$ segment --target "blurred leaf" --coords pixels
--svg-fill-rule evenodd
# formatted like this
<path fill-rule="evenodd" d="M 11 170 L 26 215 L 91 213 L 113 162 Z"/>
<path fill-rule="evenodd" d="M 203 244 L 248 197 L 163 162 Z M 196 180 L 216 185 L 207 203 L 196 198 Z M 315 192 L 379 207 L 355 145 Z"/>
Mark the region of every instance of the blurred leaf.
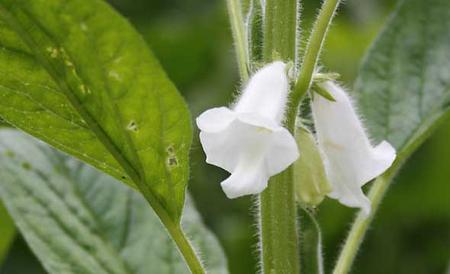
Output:
<path fill-rule="evenodd" d="M 356 89 L 361 111 L 367 122 L 371 135 L 376 141 L 387 140 L 396 147 L 398 151 L 413 149 L 420 143 L 437 121 L 439 121 L 449 108 L 450 104 L 450 37 L 448 33 L 450 26 L 450 1 L 446 0 L 407 0 L 402 3 L 369 53 L 363 65 L 356 83 Z"/>
<path fill-rule="evenodd" d="M 108 176 L 99 172 L 88 166 L 63 155 L 19 132 L 5 129 L 0 131 L 0 170 L 3 179 L 0 183 L 1 196 L 21 232 L 36 255 L 49 273 L 96 273 L 150 273 L 190 273 L 172 241 L 167 235 L 156 215 L 152 212 L 142 196 Z M 202 222 L 189 200 L 183 218 L 183 225 L 204 258 L 206 266 L 211 273 L 226 273 L 226 259 L 217 241 Z"/>
<path fill-rule="evenodd" d="M 364 55 L 367 51 L 368 47 L 379 32 L 382 27 L 385 20 L 384 16 L 364 25 L 356 23 L 345 17 L 339 16 L 334 20 L 328 35 L 321 58 L 324 64 L 329 71 L 335 71 L 339 73 L 343 82 L 353 82 L 358 72 L 360 62 Z M 348 5 L 343 5 L 340 7 L 344 8 Z"/>
<path fill-rule="evenodd" d="M 185 189 L 188 178 L 188 153 L 191 141 L 191 129 L 189 112 L 181 97 L 141 38 L 128 22 L 101 0 L 0 0 L 0 72 L 2 76 L 0 80 L 1 101 L 0 114 L 6 121 L 62 150 L 67 152 L 128 183 L 137 186 L 160 216 L 178 223 L 182 211 Z"/>
<path fill-rule="evenodd" d="M 13 222 L 7 211 L 4 206 L 0 200 L 0 236 L 1 234 L 0 241 L 0 266 L 1 266 L 12 242 L 13 242 L 15 234 L 15 227 Z"/>

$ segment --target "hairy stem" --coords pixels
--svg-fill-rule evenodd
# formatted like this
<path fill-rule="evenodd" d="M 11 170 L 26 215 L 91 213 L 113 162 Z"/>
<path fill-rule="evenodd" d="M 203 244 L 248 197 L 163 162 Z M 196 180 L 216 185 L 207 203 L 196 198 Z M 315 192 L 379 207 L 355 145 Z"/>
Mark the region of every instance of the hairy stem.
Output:
<path fill-rule="evenodd" d="M 296 118 L 298 114 L 298 107 L 303 97 L 307 92 L 311 85 L 313 74 L 315 70 L 327 32 L 336 11 L 340 3 L 340 0 L 325 0 L 313 27 L 305 52 L 301 66 L 300 72 L 294 89 L 290 97 L 290 101 L 291 105 L 287 114 L 287 125 L 292 132 L 295 128 Z"/>
<path fill-rule="evenodd" d="M 261 260 L 263 273 L 299 273 L 300 265 L 299 248 L 297 232 L 297 216 L 293 185 L 291 167 L 277 176 L 272 177 L 267 188 L 260 196 L 260 230 Z"/>
<path fill-rule="evenodd" d="M 297 19 L 297 0 L 266 0 L 263 31 L 263 55 L 264 61 L 268 62 L 279 59 L 286 61 L 294 61 L 296 51 Z"/>
<path fill-rule="evenodd" d="M 170 222 L 170 224 L 165 223 L 165 225 L 170 234 L 172 238 L 175 242 L 178 248 L 190 270 L 194 274 L 206 274 L 205 270 L 195 251 L 183 231 L 180 225 Z"/>
<path fill-rule="evenodd" d="M 248 44 L 246 39 L 244 23 L 241 6 L 240 0 L 227 0 L 227 6 L 232 32 L 239 69 L 240 75 L 243 82 L 247 81 L 249 76 L 248 72 L 249 62 L 249 51 Z"/>
<path fill-rule="evenodd" d="M 300 272 L 300 264 L 297 222 L 297 211 L 293 180 L 293 171 L 291 167 L 276 176 L 272 177 L 267 188 L 260 196 L 260 233 L 261 255 L 261 264 L 263 273 L 290 273 L 294 274 Z M 263 37 L 263 58 L 266 63 L 276 60 L 293 61 L 295 57 L 296 35 L 297 0 L 266 0 L 266 4 L 264 8 Z"/>

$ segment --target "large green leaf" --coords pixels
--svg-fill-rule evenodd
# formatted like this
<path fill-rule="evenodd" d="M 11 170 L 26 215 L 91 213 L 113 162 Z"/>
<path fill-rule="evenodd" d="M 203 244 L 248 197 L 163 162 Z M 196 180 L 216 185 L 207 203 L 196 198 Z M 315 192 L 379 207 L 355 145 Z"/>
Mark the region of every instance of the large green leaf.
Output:
<path fill-rule="evenodd" d="M 188 172 L 188 152 L 191 141 L 190 115 L 181 97 L 141 38 L 128 22 L 101 0 L 0 0 L 0 116 L 10 123 L 50 144 L 79 158 L 131 185 L 137 186 L 160 216 L 165 215 L 177 223 L 181 215 Z"/>
<path fill-rule="evenodd" d="M 356 89 L 361 111 L 368 124 L 368 128 L 372 136 L 376 141 L 387 140 L 400 151 L 415 146 L 443 116 L 450 106 L 450 1 L 446 0 L 404 0 L 369 53 L 364 63 L 356 84 Z"/>
<path fill-rule="evenodd" d="M 0 190 L 1 196 L 22 234 L 47 271 L 57 274 L 70 273 L 98 274 L 103 273 L 159 273 L 189 273 L 180 255 L 156 215 L 150 209 L 146 201 L 140 194 L 121 184 L 111 177 L 51 149 L 47 146 L 22 133 L 8 129 L 0 131 Z M 205 264 L 211 273 L 226 273 L 226 259 L 216 239 L 205 227 L 189 200 L 182 219 L 185 230 L 204 257 Z"/>

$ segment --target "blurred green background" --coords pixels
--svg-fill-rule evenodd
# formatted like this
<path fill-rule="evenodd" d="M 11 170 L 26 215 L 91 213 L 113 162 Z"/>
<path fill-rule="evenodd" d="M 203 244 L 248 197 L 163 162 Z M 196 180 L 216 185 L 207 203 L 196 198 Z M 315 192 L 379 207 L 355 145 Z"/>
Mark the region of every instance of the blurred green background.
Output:
<path fill-rule="evenodd" d="M 421 274 L 448 273 L 450 256 L 450 118 L 411 158 L 394 182 L 372 226 L 355 264 L 353 273 L 376 274 Z M 187 100 L 194 117 L 207 108 L 228 104 L 232 100 L 239 83 L 226 10 L 224 0 L 110 0 L 111 4 L 132 22 L 148 42 L 170 77 L 176 84 Z M 192 173 L 189 188 L 206 223 L 217 235 L 227 253 L 231 274 L 244 274 L 255 273 L 257 269 L 256 229 L 254 212 L 255 202 L 252 198 L 242 198 L 235 200 L 228 200 L 221 191 L 219 183 L 228 175 L 218 168 L 205 164 L 196 131 L 192 151 Z M 362 57 L 394 7 L 394 1 L 368 0 L 347 0 L 336 19 L 329 35 L 321 63 L 331 70 L 339 72 L 347 86 L 351 86 Z M 324 248 L 327 270 L 332 267 L 343 238 L 348 230 L 354 211 L 328 199 L 320 206 L 318 215 L 323 228 Z M 19 235 L 8 250 L 0 250 L 0 259 L 3 252 L 8 252 L 1 267 L 0 274 L 32 274 L 45 273 Z M 303 0 L 303 33 L 306 37 L 320 0 Z M 0 247 L 12 232 L 6 229 L 7 214 L 0 206 Z"/>

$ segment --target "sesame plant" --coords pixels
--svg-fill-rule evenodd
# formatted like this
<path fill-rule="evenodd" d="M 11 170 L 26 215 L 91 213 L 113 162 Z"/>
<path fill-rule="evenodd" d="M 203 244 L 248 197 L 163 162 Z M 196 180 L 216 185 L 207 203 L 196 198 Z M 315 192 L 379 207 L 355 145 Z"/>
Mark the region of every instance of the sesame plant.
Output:
<path fill-rule="evenodd" d="M 187 105 L 145 42 L 128 21 L 102 0 L 0 0 L 0 116 L 7 125 L 0 130 L 0 197 L 20 232 L 47 272 L 52 274 L 149 273 L 229 273 L 224 252 L 212 232 L 207 229 L 186 190 L 189 179 L 189 156 L 195 123 L 206 162 L 228 171 L 231 175 L 222 182 L 203 182 L 209 184 L 216 183 L 230 200 L 251 194 L 256 197 L 257 212 L 255 220 L 258 239 L 259 272 L 269 274 L 324 273 L 320 225 L 317 219 L 322 201 L 327 197 L 359 210 L 343 243 L 332 274 L 349 273 L 358 250 L 392 180 L 409 157 L 447 116 L 450 104 L 450 0 L 401 0 L 366 56 L 353 88 L 344 88 L 337 71 L 330 71 L 320 63 L 321 48 L 341 0 L 324 0 L 311 30 L 301 29 L 302 11 L 301 0 L 252 0 L 243 5 L 240 0 L 226 0 L 241 83 L 235 100 L 226 106 L 212 106 L 193 121 Z"/>

